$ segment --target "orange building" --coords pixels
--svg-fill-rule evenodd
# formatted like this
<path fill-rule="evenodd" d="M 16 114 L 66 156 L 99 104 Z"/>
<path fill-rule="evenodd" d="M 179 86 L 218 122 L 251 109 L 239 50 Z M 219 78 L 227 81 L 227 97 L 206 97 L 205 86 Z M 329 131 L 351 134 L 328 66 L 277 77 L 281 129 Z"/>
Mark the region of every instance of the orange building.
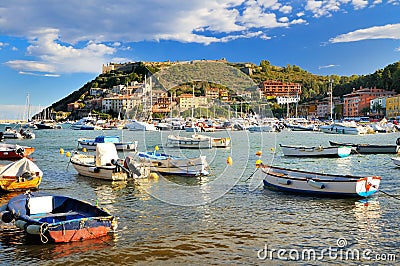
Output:
<path fill-rule="evenodd" d="M 293 96 L 298 96 L 301 94 L 302 90 L 301 84 L 295 83 L 286 83 L 279 81 L 268 80 L 266 81 L 265 81 L 260 84 L 260 88 L 264 96 L 282 96 L 286 97 Z"/>
<path fill-rule="evenodd" d="M 370 100 L 380 97 L 384 97 L 396 95 L 394 91 L 387 91 L 383 89 L 371 88 L 365 88 L 359 87 L 361 88 L 357 90 L 353 89 L 353 92 L 349 94 L 343 95 L 343 117 L 356 117 L 364 115 L 362 110 L 369 109 L 370 105 Z"/>

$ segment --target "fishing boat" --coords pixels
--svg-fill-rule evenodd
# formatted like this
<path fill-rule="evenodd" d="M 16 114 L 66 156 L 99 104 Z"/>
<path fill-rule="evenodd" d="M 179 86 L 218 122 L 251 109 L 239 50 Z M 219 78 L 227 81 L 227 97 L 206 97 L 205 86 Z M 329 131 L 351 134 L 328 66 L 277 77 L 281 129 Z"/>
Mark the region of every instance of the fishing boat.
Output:
<path fill-rule="evenodd" d="M 288 192 L 324 196 L 351 197 L 369 197 L 378 191 L 381 179 L 379 176 L 370 176 L 360 177 L 349 175 L 342 175 L 312 172 L 299 170 L 289 169 L 261 164 L 258 165 L 266 176 L 263 180 L 264 186 Z"/>
<path fill-rule="evenodd" d="M 195 138 L 202 139 L 211 139 L 211 143 L 212 147 L 219 148 L 225 148 L 230 146 L 231 140 L 229 137 L 214 137 L 203 135 L 198 134 L 194 134 L 193 133 L 192 138 L 197 139 Z"/>
<path fill-rule="evenodd" d="M 8 160 L 19 159 L 24 157 L 28 157 L 30 155 L 34 152 L 34 148 L 32 147 L 25 146 L 21 146 L 17 144 L 0 143 L 0 160 Z"/>
<path fill-rule="evenodd" d="M 347 146 L 352 147 L 352 148 L 355 153 L 366 154 L 395 154 L 399 152 L 400 146 L 400 139 L 397 139 L 396 144 L 365 144 L 345 143 L 339 142 L 329 141 L 330 145 L 335 146 Z"/>
<path fill-rule="evenodd" d="M 82 148 L 86 148 L 88 150 L 96 150 L 96 147 L 98 143 L 113 143 L 118 151 L 135 151 L 137 148 L 138 142 L 136 141 L 121 142 L 120 137 L 118 136 L 98 136 L 94 138 L 96 139 L 90 139 L 82 138 L 78 139 L 78 143 Z"/>
<path fill-rule="evenodd" d="M 55 195 L 39 192 L 28 192 L 30 193 L 21 194 L 10 199 L 0 214 L 2 221 L 6 223 L 14 222 L 15 226 L 23 230 L 27 235 L 39 238 L 42 243 L 52 242 L 55 243 L 63 243 L 96 238 L 106 235 L 112 230 L 117 228 L 117 219 L 107 211 L 83 201 L 66 196 Z"/>
<path fill-rule="evenodd" d="M 155 151 L 153 152 L 138 152 L 137 155 L 142 161 L 151 163 L 151 170 L 162 174 L 169 175 L 174 175 L 197 176 L 204 176 L 209 174 L 206 168 L 208 165 L 206 160 L 206 156 L 201 156 L 193 158 L 184 158 L 176 156 L 166 154 L 162 153 L 158 153 Z"/>
<path fill-rule="evenodd" d="M 9 164 L 1 168 L 0 169 L 0 189 L 7 191 L 15 191 L 38 188 L 40 184 L 42 179 L 43 173 L 35 163 L 34 163 L 25 157 L 24 158 Z"/>
<path fill-rule="evenodd" d="M 96 155 L 76 153 L 70 158 L 70 161 L 73 166 L 80 175 L 100 179 L 114 181 L 123 181 L 132 178 L 147 177 L 150 173 L 150 169 L 144 165 L 133 161 L 127 158 L 123 162 L 118 156 L 114 143 L 98 143 L 96 146 Z"/>
<path fill-rule="evenodd" d="M 342 146 L 330 146 L 326 147 L 320 146 L 316 147 L 294 146 L 284 145 L 280 144 L 280 147 L 284 155 L 284 156 L 305 157 L 342 157 L 340 158 L 346 157 L 350 155 L 352 151 L 352 147 Z"/>
<path fill-rule="evenodd" d="M 167 141 L 166 146 L 170 147 L 181 148 L 201 149 L 202 148 L 212 148 L 212 142 L 211 138 L 200 138 L 186 137 L 175 135 L 170 135 L 167 137 Z"/>

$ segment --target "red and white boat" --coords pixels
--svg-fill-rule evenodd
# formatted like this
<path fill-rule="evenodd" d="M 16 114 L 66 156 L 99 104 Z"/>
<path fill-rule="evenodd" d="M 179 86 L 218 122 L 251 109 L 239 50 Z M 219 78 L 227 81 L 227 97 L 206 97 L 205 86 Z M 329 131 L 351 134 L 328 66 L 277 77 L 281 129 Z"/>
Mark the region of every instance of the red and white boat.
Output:
<path fill-rule="evenodd" d="M 8 160 L 19 159 L 25 157 L 27 157 L 34 152 L 34 148 L 32 147 L 25 146 L 21 146 L 17 144 L 14 144 L 0 143 L 0 160 Z"/>

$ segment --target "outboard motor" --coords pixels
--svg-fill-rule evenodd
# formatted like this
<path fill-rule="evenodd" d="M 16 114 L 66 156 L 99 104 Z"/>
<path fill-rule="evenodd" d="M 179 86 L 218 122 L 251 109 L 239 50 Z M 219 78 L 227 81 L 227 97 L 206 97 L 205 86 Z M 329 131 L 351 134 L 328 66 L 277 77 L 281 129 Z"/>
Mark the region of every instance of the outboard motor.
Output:
<path fill-rule="evenodd" d="M 2 132 L 0 132 L 0 142 L 4 140 L 4 133 Z"/>
<path fill-rule="evenodd" d="M 141 174 L 139 170 L 138 170 L 134 164 L 135 162 L 133 158 L 129 156 L 127 156 L 124 161 L 124 166 L 127 168 L 133 173 L 139 177 L 140 175 L 141 177 Z"/>

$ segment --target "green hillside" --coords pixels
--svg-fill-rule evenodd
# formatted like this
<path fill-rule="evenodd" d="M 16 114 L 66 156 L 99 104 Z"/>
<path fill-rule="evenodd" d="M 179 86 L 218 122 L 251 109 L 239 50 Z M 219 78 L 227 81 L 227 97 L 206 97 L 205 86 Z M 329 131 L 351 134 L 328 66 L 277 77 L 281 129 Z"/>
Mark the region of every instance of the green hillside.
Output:
<path fill-rule="evenodd" d="M 372 87 L 383 88 L 387 90 L 393 90 L 400 94 L 400 61 L 389 65 L 382 69 L 378 70 L 371 74 L 365 75 L 340 76 L 336 75 L 324 76 L 316 75 L 302 69 L 298 66 L 294 65 L 288 65 L 284 67 L 272 66 L 268 60 L 262 60 L 259 65 L 248 63 L 225 63 L 244 72 L 244 64 L 250 71 L 250 78 L 257 84 L 265 80 L 277 80 L 285 82 L 291 82 L 300 83 L 302 86 L 301 102 L 305 102 L 326 97 L 329 89 L 329 80 L 333 80 L 333 96 L 341 96 L 351 92 L 353 88 L 366 87 Z M 116 85 L 127 84 L 133 81 L 143 82 L 145 77 L 163 70 L 166 67 L 170 67 L 174 63 L 166 62 L 152 62 L 150 63 L 138 62 L 130 64 L 126 67 L 105 74 L 101 74 L 93 80 L 87 83 L 79 89 L 51 105 L 47 110 L 66 112 L 68 103 L 77 102 L 81 102 L 84 108 L 83 101 L 88 99 L 88 93 L 90 88 L 109 88 Z M 186 84 L 175 84 L 172 90 L 178 94 L 185 93 L 191 93 L 191 87 Z M 214 83 L 203 74 L 199 76 L 198 83 L 201 83 L 200 79 L 206 79 L 202 86 L 196 86 L 196 94 L 203 94 L 204 83 Z M 176 75 L 183 77 L 193 75 L 193 73 L 185 72 L 185 65 L 181 64 L 177 69 Z M 231 89 L 232 79 L 227 76 L 225 86 Z M 225 71 L 214 68 L 211 72 Z M 43 114 L 37 114 L 34 118 L 43 117 Z M 218 73 L 221 75 L 227 75 L 227 73 Z M 277 106 L 272 106 L 272 108 L 280 108 Z"/>

